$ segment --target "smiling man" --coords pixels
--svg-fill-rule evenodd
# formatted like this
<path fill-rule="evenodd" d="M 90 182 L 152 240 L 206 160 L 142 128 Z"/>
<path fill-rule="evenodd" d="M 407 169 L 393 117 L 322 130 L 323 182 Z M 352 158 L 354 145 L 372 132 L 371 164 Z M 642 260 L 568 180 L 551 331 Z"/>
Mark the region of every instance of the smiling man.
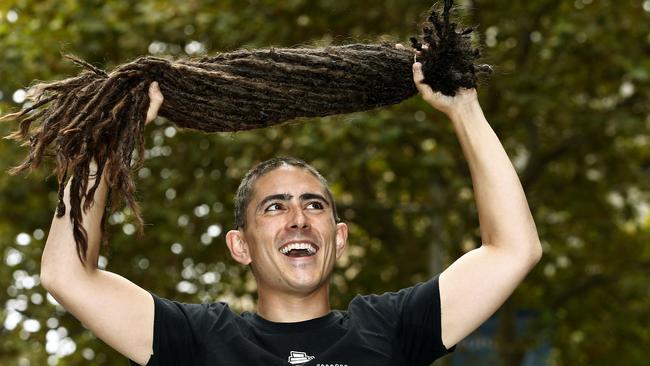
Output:
<path fill-rule="evenodd" d="M 290 158 L 275 158 L 260 164 L 245 176 L 237 192 L 235 212 L 237 229 L 227 232 L 226 241 L 233 258 L 240 263 L 251 266 L 258 286 L 258 314 L 264 318 L 284 322 L 304 321 L 325 315 L 329 310 L 329 280 L 335 262 L 344 251 L 347 239 L 347 226 L 343 223 L 337 223 L 335 205 L 325 179 L 314 169 L 302 161 Z"/>
<path fill-rule="evenodd" d="M 482 113 L 475 90 L 459 90 L 455 97 L 440 95 L 422 83 L 421 64 L 413 65 L 414 80 L 424 100 L 448 116 L 458 137 L 471 172 L 480 224 L 482 245 L 459 258 L 439 275 L 429 280 L 395 292 L 354 297 L 346 310 L 331 310 L 329 299 L 330 280 L 335 263 L 346 249 L 348 230 L 338 219 L 334 200 L 325 180 L 316 170 L 296 158 L 277 158 L 259 164 L 244 177 L 236 195 L 236 228 L 227 233 L 226 241 L 232 257 L 241 264 L 250 266 L 257 283 L 258 299 L 257 312 L 236 314 L 225 303 L 182 304 L 153 295 L 122 277 L 97 268 L 100 237 L 100 225 L 107 194 L 107 184 L 104 177 L 95 192 L 95 204 L 84 214 L 84 226 L 88 233 L 88 260 L 82 264 L 77 258 L 69 215 L 54 218 L 42 259 L 41 279 L 44 286 L 63 306 L 114 349 L 141 365 L 293 365 L 322 366 L 326 365 L 371 366 L 427 365 L 447 353 L 498 309 L 540 259 L 541 246 L 520 182 L 502 146 Z M 154 82 L 150 89 L 151 103 L 146 121 L 153 120 L 164 98 Z M 69 203 L 69 183 L 64 200 Z"/>

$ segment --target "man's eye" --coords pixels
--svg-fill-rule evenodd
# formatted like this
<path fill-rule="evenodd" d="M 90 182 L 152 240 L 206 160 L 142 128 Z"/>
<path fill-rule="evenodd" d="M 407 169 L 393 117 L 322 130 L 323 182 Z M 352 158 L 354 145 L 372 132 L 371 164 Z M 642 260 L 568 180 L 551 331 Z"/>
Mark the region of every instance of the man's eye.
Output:
<path fill-rule="evenodd" d="M 320 210 L 324 209 L 324 206 L 321 202 L 317 201 L 312 201 L 314 202 L 310 202 L 307 206 L 307 208 L 312 209 L 316 209 Z"/>
<path fill-rule="evenodd" d="M 265 210 L 265 212 L 281 210 L 280 209 L 283 207 L 278 203 L 271 203 Z"/>

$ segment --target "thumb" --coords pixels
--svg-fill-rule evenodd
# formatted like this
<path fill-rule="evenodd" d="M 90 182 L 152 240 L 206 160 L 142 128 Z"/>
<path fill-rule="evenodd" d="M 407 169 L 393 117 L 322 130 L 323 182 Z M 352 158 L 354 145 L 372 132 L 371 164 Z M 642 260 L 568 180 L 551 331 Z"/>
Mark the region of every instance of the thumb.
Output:
<path fill-rule="evenodd" d="M 422 71 L 422 64 L 419 62 L 417 62 L 413 64 L 413 76 L 416 86 L 420 86 L 417 84 L 420 84 L 424 82 L 424 75 Z"/>
<path fill-rule="evenodd" d="M 158 82 L 155 81 L 150 84 L 148 94 L 150 101 L 149 107 L 147 113 L 145 123 L 148 123 L 154 120 L 157 116 L 159 109 L 163 102 L 164 98 L 161 92 L 159 87 Z"/>
<path fill-rule="evenodd" d="M 413 77 L 416 87 L 422 96 L 425 100 L 433 98 L 434 92 L 429 85 L 425 84 L 424 81 L 425 78 L 422 69 L 422 64 L 418 62 L 413 64 Z"/>

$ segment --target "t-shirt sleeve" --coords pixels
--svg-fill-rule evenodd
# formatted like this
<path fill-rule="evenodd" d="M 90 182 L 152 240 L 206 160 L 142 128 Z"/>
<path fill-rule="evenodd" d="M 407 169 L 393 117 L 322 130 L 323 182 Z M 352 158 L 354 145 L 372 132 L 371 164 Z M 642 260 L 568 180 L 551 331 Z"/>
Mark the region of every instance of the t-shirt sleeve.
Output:
<path fill-rule="evenodd" d="M 430 365 L 434 360 L 454 351 L 455 347 L 448 349 L 443 345 L 441 335 L 441 317 L 440 294 L 438 284 L 438 276 L 430 280 L 402 290 L 381 295 L 376 298 L 377 304 L 390 324 L 394 327 L 395 341 L 406 359 L 413 365 Z"/>
<path fill-rule="evenodd" d="M 155 306 L 153 337 L 153 353 L 146 365 L 151 366 L 182 365 L 198 364 L 201 345 L 201 334 L 205 332 L 204 326 L 218 313 L 224 310 L 226 306 L 220 303 L 207 305 L 199 304 L 187 304 L 165 299 L 152 294 Z M 130 361 L 130 365 L 138 365 L 134 362 Z"/>
<path fill-rule="evenodd" d="M 441 310 L 438 277 L 435 278 L 402 291 L 401 308 L 399 313 L 401 321 L 398 330 L 398 337 L 405 355 L 416 365 L 424 364 L 428 365 L 434 360 L 453 351 L 455 347 L 448 349 L 443 345 L 441 335 Z"/>

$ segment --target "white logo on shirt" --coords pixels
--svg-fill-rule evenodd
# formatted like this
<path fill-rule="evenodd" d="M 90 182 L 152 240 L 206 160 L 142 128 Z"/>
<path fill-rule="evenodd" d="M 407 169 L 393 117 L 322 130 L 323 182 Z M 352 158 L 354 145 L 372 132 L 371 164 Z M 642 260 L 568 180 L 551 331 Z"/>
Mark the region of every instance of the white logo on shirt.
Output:
<path fill-rule="evenodd" d="M 287 361 L 293 365 L 301 365 L 306 363 L 314 359 L 316 357 L 312 356 L 308 356 L 305 352 L 294 351 L 291 351 Z"/>

